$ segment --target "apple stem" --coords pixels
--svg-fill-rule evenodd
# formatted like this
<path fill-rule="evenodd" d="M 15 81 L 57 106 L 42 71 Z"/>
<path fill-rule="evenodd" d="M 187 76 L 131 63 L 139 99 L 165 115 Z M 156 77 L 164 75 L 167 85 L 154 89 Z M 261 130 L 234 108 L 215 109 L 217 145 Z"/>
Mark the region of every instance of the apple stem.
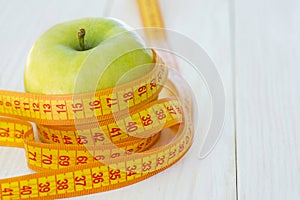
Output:
<path fill-rule="evenodd" d="M 78 30 L 78 39 L 80 48 L 82 51 L 85 50 L 84 41 L 84 37 L 86 32 L 84 31 L 86 30 L 82 28 Z"/>

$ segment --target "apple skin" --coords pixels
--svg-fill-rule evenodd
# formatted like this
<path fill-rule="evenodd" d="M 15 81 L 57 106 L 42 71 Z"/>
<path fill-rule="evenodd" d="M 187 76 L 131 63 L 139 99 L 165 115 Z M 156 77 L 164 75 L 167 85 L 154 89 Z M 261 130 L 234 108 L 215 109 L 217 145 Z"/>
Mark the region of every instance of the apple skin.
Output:
<path fill-rule="evenodd" d="M 26 62 L 24 77 L 24 84 L 26 92 L 42 94 L 68 94 L 92 92 L 96 90 L 100 90 L 114 87 L 117 83 L 120 84 L 132 81 L 150 72 L 153 67 L 154 60 L 151 49 L 147 48 L 137 34 L 130 30 L 130 28 L 123 23 L 113 18 L 82 18 L 58 24 L 49 29 L 39 37 L 31 49 Z M 85 45 L 85 50 L 81 50 L 77 36 L 77 33 L 80 28 L 84 28 L 86 32 L 84 39 Z"/>

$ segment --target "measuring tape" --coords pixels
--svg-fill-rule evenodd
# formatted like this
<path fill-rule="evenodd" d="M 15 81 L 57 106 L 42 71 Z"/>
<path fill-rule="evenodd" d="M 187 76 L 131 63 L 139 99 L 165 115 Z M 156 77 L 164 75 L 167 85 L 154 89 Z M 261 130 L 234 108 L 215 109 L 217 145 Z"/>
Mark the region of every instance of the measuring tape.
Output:
<path fill-rule="evenodd" d="M 37 173 L 0 180 L 0 199 L 45 199 L 62 198 L 83 195 L 110 190 L 126 186 L 145 179 L 158 173 L 172 165 L 182 158 L 192 144 L 193 134 L 193 128 L 190 102 L 186 101 L 189 97 L 185 96 L 185 101 L 181 100 L 179 93 L 173 83 L 168 80 L 168 68 L 160 57 L 153 51 L 156 63 L 152 71 L 147 75 L 135 81 L 113 88 L 86 94 L 70 95 L 45 95 L 6 91 L 0 91 L 0 145 L 25 148 L 28 166 L 32 169 L 38 171 Z M 143 21 L 156 26 L 162 22 L 156 1 L 138 1 L 142 12 L 147 17 L 143 17 Z M 34 138 L 35 125 L 38 132 L 39 142 Z M 166 88 L 172 88 L 171 92 L 166 92 Z M 154 11 L 150 16 L 147 11 Z M 167 139 L 159 136 L 168 135 Z"/>

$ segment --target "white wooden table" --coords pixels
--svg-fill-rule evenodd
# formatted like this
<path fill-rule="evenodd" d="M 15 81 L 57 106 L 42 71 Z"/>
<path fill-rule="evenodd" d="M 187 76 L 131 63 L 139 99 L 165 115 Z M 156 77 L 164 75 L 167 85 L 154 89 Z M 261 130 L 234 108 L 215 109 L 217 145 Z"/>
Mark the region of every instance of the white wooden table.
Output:
<path fill-rule="evenodd" d="M 214 61 L 223 80 L 227 97 L 226 106 L 227 114 L 222 136 L 213 152 L 203 160 L 198 159 L 199 150 L 196 143 L 181 161 L 169 169 L 151 178 L 131 186 L 113 191 L 69 199 L 117 199 L 196 200 L 221 200 L 225 199 L 262 200 L 300 200 L 300 138 L 298 124 L 300 117 L 300 84 L 299 80 L 300 48 L 300 2 L 296 0 L 262 0 L 245 1 L 241 0 L 189 0 L 185 1 L 177 0 L 170 1 L 160 0 L 161 7 L 166 27 L 186 35 L 202 46 Z M 56 23 L 76 18 L 91 16 L 109 16 L 119 18 L 134 27 L 142 27 L 135 0 L 114 1 L 110 0 L 58 0 L 46 1 L 30 0 L 24 1 L 12 0 L 8 1 L 0 0 L 0 89 L 23 91 L 23 70 L 26 57 L 34 41 L 47 29 Z M 0 178 L 32 173 L 26 166 L 24 150 L 11 148 L 0 147 Z"/>

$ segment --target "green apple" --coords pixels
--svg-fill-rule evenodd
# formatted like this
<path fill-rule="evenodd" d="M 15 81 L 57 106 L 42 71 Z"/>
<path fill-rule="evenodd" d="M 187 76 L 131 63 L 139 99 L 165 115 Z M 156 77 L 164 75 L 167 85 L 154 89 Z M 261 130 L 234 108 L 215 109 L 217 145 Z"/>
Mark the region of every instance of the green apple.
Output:
<path fill-rule="evenodd" d="M 154 58 L 151 50 L 147 48 L 141 38 L 124 23 L 112 18 L 84 18 L 65 22 L 55 25 L 40 36 L 31 49 L 26 62 L 24 78 L 25 92 L 45 94 L 66 94 L 92 92 L 99 90 L 113 87 L 117 84 L 132 81 L 150 72 L 153 67 Z"/>

